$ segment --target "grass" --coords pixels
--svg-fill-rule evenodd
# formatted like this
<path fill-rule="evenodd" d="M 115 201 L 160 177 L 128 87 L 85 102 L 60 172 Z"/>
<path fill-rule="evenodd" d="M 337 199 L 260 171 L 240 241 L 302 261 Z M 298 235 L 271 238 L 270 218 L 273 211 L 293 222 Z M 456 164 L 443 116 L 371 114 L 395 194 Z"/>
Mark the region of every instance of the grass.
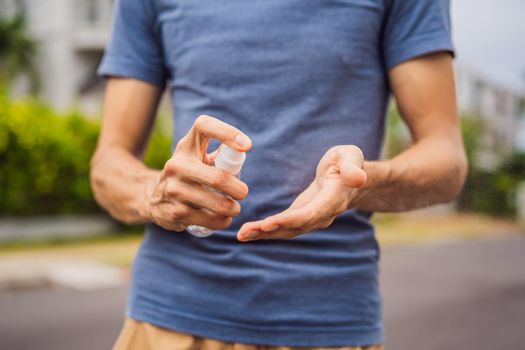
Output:
<path fill-rule="evenodd" d="M 110 234 L 103 236 L 99 236 L 91 238 L 50 240 L 26 242 L 10 242 L 0 245 L 0 259 L 33 259 L 36 261 L 46 260 L 61 261 L 65 262 L 79 260 L 96 261 L 122 267 L 128 267 L 132 262 L 142 238 L 142 231 L 134 230 Z"/>
<path fill-rule="evenodd" d="M 55 248 L 59 249 L 63 247 L 68 248 L 78 246 L 102 245 L 116 243 L 129 240 L 134 241 L 139 240 L 143 232 L 142 229 L 133 228 L 124 230 L 121 232 L 109 232 L 105 234 L 99 234 L 78 238 L 71 237 L 36 240 L 26 241 L 14 240 L 0 243 L 0 254 L 5 253 L 9 253 L 23 251 L 25 252 L 30 251 L 46 250 L 50 248 Z"/>
<path fill-rule="evenodd" d="M 432 243 L 437 242 L 459 240 L 471 240 L 503 235 L 511 233 L 525 233 L 525 228 L 513 221 L 508 219 L 496 218 L 475 214 L 455 213 L 457 214 L 439 215 L 395 214 L 379 214 L 372 219 L 376 226 L 376 231 L 377 237 L 382 246 L 391 246 Z"/>

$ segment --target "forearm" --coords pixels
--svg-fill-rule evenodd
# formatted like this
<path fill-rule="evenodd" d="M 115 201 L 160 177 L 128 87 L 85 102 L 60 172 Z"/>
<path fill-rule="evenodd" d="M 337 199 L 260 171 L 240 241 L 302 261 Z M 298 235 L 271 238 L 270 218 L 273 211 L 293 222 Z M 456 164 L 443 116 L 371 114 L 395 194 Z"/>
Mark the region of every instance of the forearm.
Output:
<path fill-rule="evenodd" d="M 364 169 L 368 177 L 366 185 L 353 193 L 350 203 L 350 209 L 381 212 L 395 212 L 411 210 L 435 204 L 452 201 L 459 193 L 464 182 L 467 170 L 466 162 L 462 146 L 458 146 L 456 142 L 440 138 L 428 138 L 419 141 L 411 147 L 397 156 L 389 160 L 364 163 Z"/>
<path fill-rule="evenodd" d="M 97 202 L 114 217 L 119 220 L 128 223 L 142 223 L 148 221 L 144 209 L 146 192 L 149 184 L 155 182 L 159 177 L 160 172 L 146 167 L 143 162 L 128 151 L 121 147 L 117 146 L 108 146 L 98 150 L 93 157 L 91 164 L 91 184 Z"/>

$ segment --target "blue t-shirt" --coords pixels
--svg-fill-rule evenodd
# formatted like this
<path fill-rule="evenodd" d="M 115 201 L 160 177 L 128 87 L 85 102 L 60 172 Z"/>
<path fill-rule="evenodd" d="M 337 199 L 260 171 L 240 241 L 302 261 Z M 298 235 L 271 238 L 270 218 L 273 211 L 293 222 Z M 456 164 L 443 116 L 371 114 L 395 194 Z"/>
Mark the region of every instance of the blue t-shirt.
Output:
<path fill-rule="evenodd" d="M 390 93 L 387 74 L 389 69 L 406 60 L 432 52 L 452 50 L 447 0 L 116 0 L 113 34 L 99 71 L 101 75 L 130 77 L 163 86 L 168 82 L 175 112 L 174 144 L 187 133 L 198 115 L 207 114 L 234 125 L 252 138 L 254 147 L 248 154 L 241 176 L 252 191 L 242 203 L 242 212 L 230 228 L 203 239 L 184 233 L 169 232 L 151 223 L 134 264 L 128 315 L 132 318 L 187 333 L 228 341 L 280 346 L 346 346 L 369 345 L 383 342 L 378 272 L 379 250 L 369 212 L 349 211 L 338 217 L 328 229 L 302 235 L 290 240 L 274 240 L 239 243 L 235 234 L 242 223 L 260 219 L 285 209 L 312 182 L 319 159 L 332 146 L 350 144 L 360 147 L 368 160 L 378 159 L 382 145 L 385 115 Z"/>

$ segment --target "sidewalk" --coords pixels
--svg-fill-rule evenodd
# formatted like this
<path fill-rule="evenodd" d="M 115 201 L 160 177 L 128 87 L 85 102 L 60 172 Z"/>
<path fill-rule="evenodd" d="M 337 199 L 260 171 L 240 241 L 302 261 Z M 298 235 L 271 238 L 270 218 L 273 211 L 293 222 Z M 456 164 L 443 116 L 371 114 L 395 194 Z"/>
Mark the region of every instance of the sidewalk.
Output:
<path fill-rule="evenodd" d="M 124 236 L 111 239 L 103 239 L 93 242 L 79 242 L 63 243 L 57 246 L 51 244 L 22 247 L 14 247 L 6 249 L 0 249 L 0 292 L 12 292 L 26 289 L 49 288 L 63 288 L 79 290 L 88 290 L 109 288 L 124 285 L 129 279 L 129 268 L 140 242 L 141 236 Z"/>
<path fill-rule="evenodd" d="M 378 214 L 373 217 L 373 221 L 376 226 L 376 235 L 382 247 L 387 247 L 405 245 L 430 244 L 439 244 L 444 242 L 501 238 L 510 235 L 525 234 L 525 227 L 517 225 L 517 223 L 507 219 L 499 219 L 473 214 L 456 213 L 437 215 L 432 215 L 422 211 L 414 211 L 416 212 L 401 214 Z"/>
<path fill-rule="evenodd" d="M 39 288 L 64 288 L 82 290 L 109 288 L 125 284 L 129 276 L 129 269 L 141 239 L 140 235 L 126 236 L 104 239 L 91 242 L 78 242 L 64 243 L 58 246 L 51 245 L 5 248 L 0 247 L 0 292 Z M 521 234 L 525 234 L 525 230 L 512 222 L 473 215 L 421 215 L 416 213 L 399 215 L 377 215 L 373 218 L 376 225 L 377 236 L 382 248 L 404 245 L 437 244 L 461 240 L 478 240 L 500 238 Z"/>

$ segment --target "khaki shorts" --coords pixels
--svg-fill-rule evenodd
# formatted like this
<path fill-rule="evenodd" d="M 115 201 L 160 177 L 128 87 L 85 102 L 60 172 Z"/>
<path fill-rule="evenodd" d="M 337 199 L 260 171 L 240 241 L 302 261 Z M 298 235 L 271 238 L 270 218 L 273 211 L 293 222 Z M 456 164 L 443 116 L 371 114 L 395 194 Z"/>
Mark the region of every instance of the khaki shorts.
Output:
<path fill-rule="evenodd" d="M 289 350 L 298 349 L 321 350 L 335 349 L 337 348 L 301 348 L 281 347 L 261 346 L 227 342 L 199 337 L 162 328 L 143 322 L 127 319 L 124 324 L 123 328 L 112 350 Z M 354 347 L 343 347 L 337 349 L 342 350 L 384 350 L 383 346 L 377 345 L 378 346 Z"/>

